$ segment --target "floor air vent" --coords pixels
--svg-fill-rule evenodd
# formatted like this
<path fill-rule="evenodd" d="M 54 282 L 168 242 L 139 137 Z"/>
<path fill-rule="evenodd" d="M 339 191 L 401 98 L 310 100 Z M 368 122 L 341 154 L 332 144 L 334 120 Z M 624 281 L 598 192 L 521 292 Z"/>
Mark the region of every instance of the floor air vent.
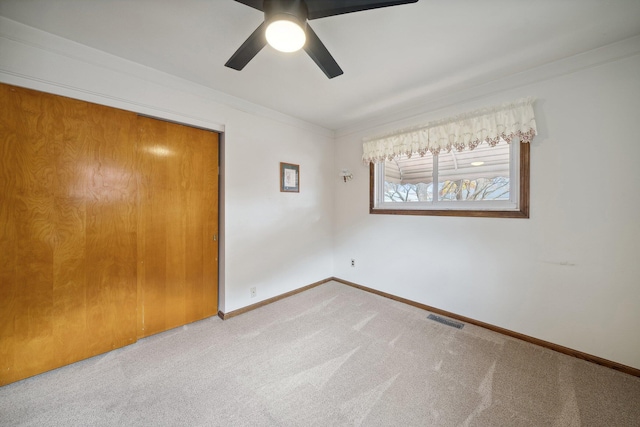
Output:
<path fill-rule="evenodd" d="M 450 326 L 458 329 L 462 329 L 464 325 L 463 323 L 459 322 L 433 314 L 429 314 L 427 318 L 448 326 Z"/>

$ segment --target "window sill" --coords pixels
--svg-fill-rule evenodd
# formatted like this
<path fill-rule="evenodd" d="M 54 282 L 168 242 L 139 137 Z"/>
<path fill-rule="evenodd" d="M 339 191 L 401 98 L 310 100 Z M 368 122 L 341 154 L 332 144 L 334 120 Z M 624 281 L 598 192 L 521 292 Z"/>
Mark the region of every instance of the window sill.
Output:
<path fill-rule="evenodd" d="M 434 216 L 446 216 L 469 217 L 502 218 L 529 218 L 529 214 L 528 210 L 499 211 L 481 210 L 435 210 L 413 209 L 387 209 L 373 208 L 370 208 L 370 214 L 401 215 Z"/>

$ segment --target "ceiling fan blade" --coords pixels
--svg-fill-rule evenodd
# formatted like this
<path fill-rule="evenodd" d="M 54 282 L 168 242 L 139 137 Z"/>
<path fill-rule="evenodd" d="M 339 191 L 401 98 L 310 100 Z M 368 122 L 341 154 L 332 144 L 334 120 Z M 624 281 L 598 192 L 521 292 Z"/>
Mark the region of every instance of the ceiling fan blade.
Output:
<path fill-rule="evenodd" d="M 231 57 L 224 66 L 237 70 L 242 70 L 247 64 L 267 43 L 265 32 L 266 23 L 263 22 L 249 37 Z"/>
<path fill-rule="evenodd" d="M 342 14 L 355 12 L 385 7 L 394 6 L 412 3 L 415 3 L 419 0 L 399 0 L 395 1 L 381 0 L 306 0 L 308 11 L 308 18 L 309 20 Z"/>
<path fill-rule="evenodd" d="M 327 76 L 330 79 L 343 74 L 342 70 L 316 34 L 309 25 L 307 25 L 306 32 L 307 40 L 304 49 L 307 53 Z"/>
<path fill-rule="evenodd" d="M 265 11 L 263 5 L 264 1 L 262 0 L 235 0 L 235 1 L 261 11 Z"/>

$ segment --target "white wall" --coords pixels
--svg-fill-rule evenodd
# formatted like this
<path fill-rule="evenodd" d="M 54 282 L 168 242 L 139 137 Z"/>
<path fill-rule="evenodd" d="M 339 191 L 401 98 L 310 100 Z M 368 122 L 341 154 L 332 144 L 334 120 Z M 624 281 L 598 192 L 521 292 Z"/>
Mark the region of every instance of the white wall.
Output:
<path fill-rule="evenodd" d="M 508 90 L 498 91 L 412 118 L 338 137 L 336 148 L 336 166 L 350 168 L 356 176 L 352 182 L 336 184 L 335 276 L 343 279 L 634 367 L 640 368 L 640 182 L 640 146 L 637 129 L 640 118 L 640 55 L 635 55 Z M 362 138 L 487 106 L 498 105 L 527 96 L 536 96 L 535 110 L 539 133 L 531 146 L 531 219 L 509 219 L 376 215 L 368 214 L 368 168 L 361 164 Z M 350 266 L 350 258 L 356 258 L 356 268 Z"/>
<path fill-rule="evenodd" d="M 227 312 L 332 276 L 333 178 L 338 175 L 333 170 L 333 132 L 139 65 L 34 29 L 0 17 L 0 82 L 35 89 L 224 132 L 223 162 L 224 172 L 224 192 L 221 268 L 220 310 Z M 301 164 L 301 193 L 287 194 L 279 192 L 279 161 Z M 258 297 L 251 299 L 249 288 L 256 286 Z"/>
<path fill-rule="evenodd" d="M 226 123 L 225 192 L 226 291 L 225 313 L 233 310 L 332 276 L 333 266 L 332 250 L 333 244 L 333 180 L 337 175 L 333 170 L 333 139 L 313 134 L 306 130 L 274 123 L 270 120 L 255 116 L 246 115 L 236 120 L 231 120 Z M 300 193 L 281 193 L 279 185 L 279 162 L 300 164 Z M 253 286 L 257 287 L 257 298 L 249 299 L 249 289 Z"/>

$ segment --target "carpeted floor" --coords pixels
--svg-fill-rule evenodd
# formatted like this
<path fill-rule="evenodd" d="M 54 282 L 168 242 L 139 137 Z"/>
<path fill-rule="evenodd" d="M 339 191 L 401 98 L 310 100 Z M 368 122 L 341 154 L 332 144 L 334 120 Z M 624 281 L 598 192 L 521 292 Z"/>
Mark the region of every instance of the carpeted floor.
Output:
<path fill-rule="evenodd" d="M 640 379 L 469 325 L 460 330 L 429 320 L 425 311 L 334 282 L 328 283 L 224 322 L 216 317 L 150 337 L 130 346 L 0 388 L 0 426 L 480 426 L 640 426 Z"/>

